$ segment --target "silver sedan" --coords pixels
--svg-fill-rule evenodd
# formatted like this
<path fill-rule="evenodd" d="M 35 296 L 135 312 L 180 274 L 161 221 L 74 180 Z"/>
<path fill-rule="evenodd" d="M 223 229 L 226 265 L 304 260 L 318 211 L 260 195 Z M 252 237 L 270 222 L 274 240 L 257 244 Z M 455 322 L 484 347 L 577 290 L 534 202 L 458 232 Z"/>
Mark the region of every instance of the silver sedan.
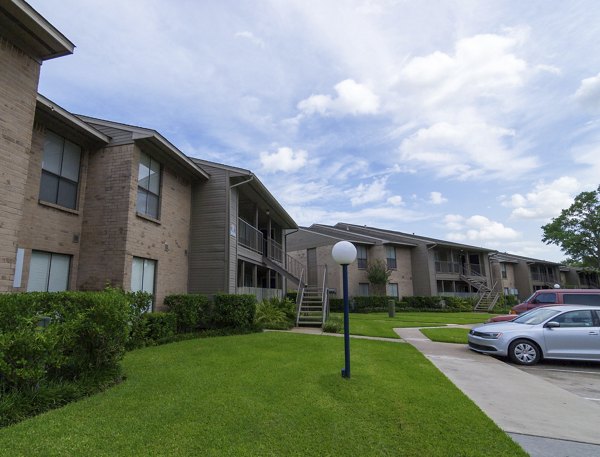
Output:
<path fill-rule="evenodd" d="M 515 363 L 523 365 L 533 365 L 541 359 L 565 359 L 587 361 L 600 361 L 600 306 L 562 305 L 534 309 L 512 321 L 485 325 L 471 329 L 468 338 L 469 348 L 478 352 L 500 356 L 507 356 Z"/>

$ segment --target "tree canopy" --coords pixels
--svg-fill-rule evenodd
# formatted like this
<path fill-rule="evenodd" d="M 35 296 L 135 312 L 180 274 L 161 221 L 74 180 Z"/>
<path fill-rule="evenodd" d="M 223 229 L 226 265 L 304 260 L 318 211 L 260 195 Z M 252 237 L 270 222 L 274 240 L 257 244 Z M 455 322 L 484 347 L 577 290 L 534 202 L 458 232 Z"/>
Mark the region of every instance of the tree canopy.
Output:
<path fill-rule="evenodd" d="M 366 269 L 367 273 L 367 277 L 369 281 L 373 286 L 374 291 L 376 295 L 385 295 L 385 287 L 389 278 L 391 274 L 391 270 L 388 269 L 386 262 L 380 259 L 378 259 L 373 262 L 369 262 Z"/>
<path fill-rule="evenodd" d="M 542 241 L 548 244 L 556 244 L 570 257 L 569 261 L 575 265 L 592 268 L 600 271 L 600 185 L 595 191 L 583 192 L 576 196 L 574 203 L 568 209 L 563 209 L 560 215 L 542 227 L 543 235 Z"/>

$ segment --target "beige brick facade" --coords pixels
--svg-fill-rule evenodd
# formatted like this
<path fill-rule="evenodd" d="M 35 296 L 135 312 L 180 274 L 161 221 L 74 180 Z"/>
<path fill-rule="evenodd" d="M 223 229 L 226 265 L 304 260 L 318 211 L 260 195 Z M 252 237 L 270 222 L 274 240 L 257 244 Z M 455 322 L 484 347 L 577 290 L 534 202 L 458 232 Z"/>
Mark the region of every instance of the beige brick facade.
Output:
<path fill-rule="evenodd" d="M 19 233 L 22 222 L 24 204 L 31 151 L 31 145 L 40 67 L 39 63 L 0 37 L 0 203 L 0 290 L 12 290 Z"/>
<path fill-rule="evenodd" d="M 15 290 L 26 290 L 29 277 L 28 272 L 32 250 L 37 250 L 69 255 L 71 256 L 71 263 L 69 283 L 69 289 L 76 289 L 81 233 L 82 217 L 84 209 L 88 152 L 82 149 L 77 207 L 73 210 L 39 201 L 39 194 L 41 175 L 44 139 L 46 129 L 43 125 L 36 124 L 34 129 L 27 183 L 24 196 L 23 215 L 18 238 L 19 247 L 25 250 L 22 285 Z"/>

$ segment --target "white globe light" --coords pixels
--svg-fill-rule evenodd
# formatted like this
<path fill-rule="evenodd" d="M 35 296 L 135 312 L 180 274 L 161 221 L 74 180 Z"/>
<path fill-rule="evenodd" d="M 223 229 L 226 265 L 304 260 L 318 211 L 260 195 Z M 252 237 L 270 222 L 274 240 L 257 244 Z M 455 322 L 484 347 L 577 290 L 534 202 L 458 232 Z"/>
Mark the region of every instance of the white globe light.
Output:
<path fill-rule="evenodd" d="M 340 241 L 333 246 L 332 251 L 332 256 L 336 263 L 343 265 L 348 265 L 355 261 L 357 255 L 357 251 L 355 247 L 351 242 L 347 241 Z"/>
<path fill-rule="evenodd" d="M 561 287 L 560 284 L 554 284 L 554 286 L 552 286 L 556 289 L 559 289 Z"/>

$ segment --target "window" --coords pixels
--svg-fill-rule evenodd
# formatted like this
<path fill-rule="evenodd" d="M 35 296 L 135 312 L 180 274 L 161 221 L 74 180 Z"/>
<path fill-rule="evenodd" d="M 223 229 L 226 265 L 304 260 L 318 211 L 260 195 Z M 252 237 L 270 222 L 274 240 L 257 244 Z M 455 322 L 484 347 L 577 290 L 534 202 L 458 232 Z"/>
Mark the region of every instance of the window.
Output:
<path fill-rule="evenodd" d="M 388 269 L 397 269 L 396 250 L 394 246 L 393 246 L 386 246 L 386 250 L 387 264 Z"/>
<path fill-rule="evenodd" d="M 591 311 L 574 311 L 570 312 L 567 312 L 551 320 L 560 323 L 560 327 L 591 327 L 594 325 Z"/>
<path fill-rule="evenodd" d="M 507 265 L 504 263 L 502 263 L 500 264 L 501 268 L 501 275 L 503 279 L 507 279 Z"/>
<path fill-rule="evenodd" d="M 556 294 L 554 293 L 540 293 L 535 297 L 534 302 L 534 303 L 547 304 L 555 304 L 557 303 Z"/>
<path fill-rule="evenodd" d="M 131 292 L 142 291 L 153 295 L 154 293 L 155 276 L 156 268 L 156 261 L 137 257 L 133 257 L 132 264 Z M 151 312 L 151 309 L 147 310 Z"/>
<path fill-rule="evenodd" d="M 40 185 L 39 200 L 59 205 L 67 208 L 76 209 L 77 205 L 77 197 L 81 152 L 81 148 L 60 136 L 48 131 L 45 137 L 43 153 L 41 182 Z"/>
<path fill-rule="evenodd" d="M 563 297 L 563 303 L 568 304 L 573 304 L 595 306 L 600 306 L 600 294 L 565 294 Z"/>
<path fill-rule="evenodd" d="M 397 298 L 399 297 L 398 284 L 396 283 L 389 283 L 387 286 L 387 296 L 389 296 Z"/>
<path fill-rule="evenodd" d="M 358 295 L 361 296 L 369 296 L 369 283 L 359 283 L 359 291 Z"/>
<path fill-rule="evenodd" d="M 367 267 L 367 250 L 366 246 L 361 245 L 356 245 L 357 252 L 358 269 L 366 269 Z"/>
<path fill-rule="evenodd" d="M 159 163 L 146 154 L 142 152 L 140 158 L 138 176 L 137 212 L 147 215 L 156 219 L 160 218 L 159 217 L 160 177 L 161 167 Z"/>
<path fill-rule="evenodd" d="M 34 291 L 51 292 L 64 291 L 68 289 L 68 283 L 70 267 L 70 257 L 72 256 L 38 251 L 32 251 L 27 289 L 28 292 Z"/>

